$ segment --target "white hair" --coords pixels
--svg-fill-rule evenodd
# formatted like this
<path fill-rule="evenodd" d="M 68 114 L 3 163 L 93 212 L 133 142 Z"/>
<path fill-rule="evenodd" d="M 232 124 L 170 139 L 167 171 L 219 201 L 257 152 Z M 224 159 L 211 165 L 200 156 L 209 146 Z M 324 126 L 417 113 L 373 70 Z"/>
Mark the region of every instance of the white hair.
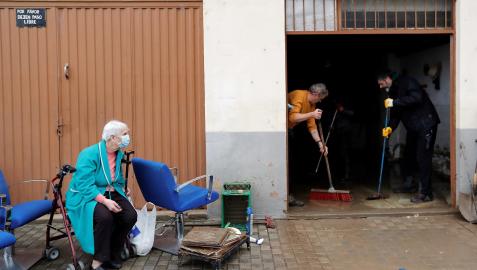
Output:
<path fill-rule="evenodd" d="M 111 120 L 104 126 L 102 134 L 102 139 L 106 141 L 108 141 L 111 137 L 112 136 L 120 136 L 123 131 L 129 128 L 128 127 L 125 123 L 117 120 Z"/>
<path fill-rule="evenodd" d="M 317 93 L 324 97 L 328 96 L 328 91 L 325 84 L 321 83 L 317 83 L 310 86 L 309 91 L 313 93 Z"/>

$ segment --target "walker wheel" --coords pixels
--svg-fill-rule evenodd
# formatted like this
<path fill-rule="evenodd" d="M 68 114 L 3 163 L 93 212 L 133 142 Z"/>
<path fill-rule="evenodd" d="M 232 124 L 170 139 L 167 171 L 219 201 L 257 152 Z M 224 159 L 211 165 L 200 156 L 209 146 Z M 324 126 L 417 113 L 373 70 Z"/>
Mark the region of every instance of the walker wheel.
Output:
<path fill-rule="evenodd" d="M 60 255 L 60 251 L 59 249 L 55 247 L 53 247 L 45 249 L 45 254 L 47 259 L 50 261 L 56 260 L 59 256 Z"/>
<path fill-rule="evenodd" d="M 80 260 L 78 260 L 76 268 L 75 265 L 70 263 L 69 265 L 68 263 L 66 270 L 85 270 L 86 268 L 84 263 Z"/>
<path fill-rule="evenodd" d="M 129 259 L 131 254 L 130 253 L 130 252 L 126 244 L 123 247 L 122 251 L 121 249 L 120 258 L 124 261 L 125 261 Z"/>
<path fill-rule="evenodd" d="M 131 244 L 132 254 L 129 255 L 132 256 L 136 256 L 137 254 L 137 249 L 135 245 L 133 244 Z"/>

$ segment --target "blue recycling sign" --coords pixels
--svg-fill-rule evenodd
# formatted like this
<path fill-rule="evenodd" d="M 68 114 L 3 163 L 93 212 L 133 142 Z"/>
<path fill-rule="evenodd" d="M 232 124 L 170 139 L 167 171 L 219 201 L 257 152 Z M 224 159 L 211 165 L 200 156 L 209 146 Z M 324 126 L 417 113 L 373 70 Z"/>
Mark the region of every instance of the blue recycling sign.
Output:
<path fill-rule="evenodd" d="M 46 9 L 44 8 L 21 8 L 17 9 L 16 10 L 16 26 L 19 27 L 46 27 Z"/>

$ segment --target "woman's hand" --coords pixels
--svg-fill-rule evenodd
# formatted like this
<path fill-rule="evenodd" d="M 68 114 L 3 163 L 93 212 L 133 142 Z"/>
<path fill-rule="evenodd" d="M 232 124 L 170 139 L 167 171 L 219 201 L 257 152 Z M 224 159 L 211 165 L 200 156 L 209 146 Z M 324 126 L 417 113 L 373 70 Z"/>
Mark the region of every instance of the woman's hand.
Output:
<path fill-rule="evenodd" d="M 323 155 L 327 156 L 328 154 L 328 147 L 323 145 L 323 144 L 320 140 L 318 143 L 319 148 L 321 153 L 323 153 Z"/>
<path fill-rule="evenodd" d="M 312 112 L 310 112 L 312 118 L 314 118 L 318 120 L 321 119 L 322 114 L 322 110 L 318 109 L 316 109 Z"/>
<path fill-rule="evenodd" d="M 108 209 L 109 210 L 115 213 L 122 211 L 122 209 L 115 201 L 106 198 L 103 202 L 103 203 Z"/>

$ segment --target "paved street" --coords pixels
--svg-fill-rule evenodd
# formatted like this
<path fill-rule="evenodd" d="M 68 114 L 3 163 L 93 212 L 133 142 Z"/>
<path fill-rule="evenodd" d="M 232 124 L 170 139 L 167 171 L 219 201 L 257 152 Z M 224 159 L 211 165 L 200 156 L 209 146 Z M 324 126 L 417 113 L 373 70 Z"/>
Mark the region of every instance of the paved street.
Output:
<path fill-rule="evenodd" d="M 266 239 L 262 246 L 253 245 L 248 251 L 244 245 L 238 254 L 234 255 L 224 264 L 223 269 L 321 269 L 347 270 L 356 269 L 422 270 L 441 269 L 469 270 L 477 269 L 477 225 L 468 224 L 458 215 L 435 216 L 379 217 L 352 219 L 290 220 L 276 220 L 277 229 L 268 229 L 263 225 L 255 225 L 255 233 Z M 122 269 L 211 269 L 209 265 L 201 262 L 184 259 L 180 262 L 176 257 L 154 250 L 146 257 L 133 258 L 126 262 Z M 41 247 L 44 243 L 44 228 L 41 224 L 27 225 L 16 232 L 19 247 Z M 57 261 L 50 262 L 43 259 L 32 269 L 64 269 L 70 257 L 65 240 L 60 240 L 62 253 Z M 81 259 L 89 263 L 90 257 L 82 254 Z"/>

